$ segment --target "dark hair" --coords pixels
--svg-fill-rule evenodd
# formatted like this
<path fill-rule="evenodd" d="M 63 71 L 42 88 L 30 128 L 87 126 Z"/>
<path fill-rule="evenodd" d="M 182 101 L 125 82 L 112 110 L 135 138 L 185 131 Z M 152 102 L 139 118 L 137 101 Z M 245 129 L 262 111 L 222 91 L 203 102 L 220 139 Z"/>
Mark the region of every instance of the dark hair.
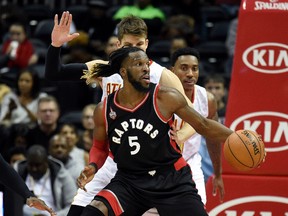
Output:
<path fill-rule="evenodd" d="M 78 139 L 79 137 L 79 130 L 76 126 L 75 124 L 68 122 L 66 122 L 62 124 L 61 125 L 59 129 L 59 135 L 61 135 L 62 129 L 66 126 L 70 127 L 75 133 Z"/>
<path fill-rule="evenodd" d="M 222 83 L 225 87 L 225 79 L 222 74 L 209 74 L 211 75 L 207 75 L 204 80 L 203 82 L 205 86 L 207 83 L 212 81 L 213 82 Z"/>
<path fill-rule="evenodd" d="M 148 33 L 148 29 L 146 24 L 144 20 L 136 16 L 130 15 L 123 18 L 122 19 L 117 25 L 117 35 L 119 40 L 121 40 L 122 39 L 124 35 L 128 34 L 138 36 L 142 36 L 146 38 L 147 38 Z"/>
<path fill-rule="evenodd" d="M 31 69 L 26 68 L 26 69 L 21 70 L 17 77 L 16 90 L 17 95 L 20 95 L 20 92 L 18 82 L 20 78 L 20 76 L 24 73 L 29 73 L 31 75 L 32 79 L 32 84 L 31 95 L 34 99 L 37 98 L 40 92 L 40 79 L 37 73 Z"/>
<path fill-rule="evenodd" d="M 47 151 L 43 146 L 39 145 L 32 145 L 27 151 L 27 159 L 29 160 L 36 157 L 40 158 L 46 161 L 48 160 L 48 155 Z"/>
<path fill-rule="evenodd" d="M 119 71 L 122 66 L 123 61 L 130 55 L 128 54 L 139 51 L 145 52 L 143 50 L 137 47 L 123 47 L 112 52 L 109 57 L 109 64 L 97 64 L 93 69 L 93 77 L 107 77 L 119 72 Z"/>
<path fill-rule="evenodd" d="M 173 53 L 172 52 L 171 59 L 171 65 L 174 66 L 176 61 L 177 61 L 178 57 L 184 55 L 191 55 L 196 57 L 199 62 L 200 60 L 200 54 L 198 50 L 190 47 L 184 47 L 186 48 L 181 48 L 177 50 Z"/>
<path fill-rule="evenodd" d="M 13 146 L 15 147 L 11 147 L 8 151 L 8 161 L 10 162 L 13 155 L 19 154 L 23 154 L 26 158 L 26 149 L 24 147 L 18 146 Z"/>

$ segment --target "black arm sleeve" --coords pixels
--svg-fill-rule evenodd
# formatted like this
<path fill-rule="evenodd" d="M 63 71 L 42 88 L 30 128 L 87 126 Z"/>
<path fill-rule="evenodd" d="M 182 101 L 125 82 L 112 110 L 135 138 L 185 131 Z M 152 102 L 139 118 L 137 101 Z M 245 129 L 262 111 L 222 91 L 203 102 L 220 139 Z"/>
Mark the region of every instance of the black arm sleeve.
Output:
<path fill-rule="evenodd" d="M 83 63 L 79 63 L 63 64 L 61 62 L 60 54 L 61 48 L 54 47 L 50 45 L 47 52 L 45 66 L 45 78 L 51 81 L 86 81 L 84 80 L 80 80 L 80 78 L 83 74 L 83 70 L 88 70 L 87 65 Z"/>
<path fill-rule="evenodd" d="M 1 154 L 0 156 L 0 182 L 5 186 L 9 188 L 17 193 L 22 196 L 25 200 L 30 197 L 32 196 L 34 197 L 35 195 L 29 190 L 27 186 L 23 180 L 13 168 L 6 162 L 2 156 Z"/>

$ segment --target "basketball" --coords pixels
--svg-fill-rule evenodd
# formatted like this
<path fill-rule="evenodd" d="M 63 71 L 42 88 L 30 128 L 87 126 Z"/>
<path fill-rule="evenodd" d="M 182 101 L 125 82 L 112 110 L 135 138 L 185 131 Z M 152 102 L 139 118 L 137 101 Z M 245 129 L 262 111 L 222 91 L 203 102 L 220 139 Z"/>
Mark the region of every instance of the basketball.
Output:
<path fill-rule="evenodd" d="M 237 130 L 230 135 L 226 140 L 224 144 L 223 153 L 224 151 L 224 157 L 229 164 L 234 168 L 239 171 L 248 171 L 258 167 L 263 161 L 266 155 L 265 151 L 265 147 L 261 137 L 258 133 L 250 130 Z"/>

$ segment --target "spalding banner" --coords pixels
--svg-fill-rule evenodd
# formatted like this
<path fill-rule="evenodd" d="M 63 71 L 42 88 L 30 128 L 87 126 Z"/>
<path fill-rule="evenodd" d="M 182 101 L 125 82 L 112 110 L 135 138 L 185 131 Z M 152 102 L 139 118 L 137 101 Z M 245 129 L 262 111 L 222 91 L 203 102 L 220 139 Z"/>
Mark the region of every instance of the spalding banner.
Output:
<path fill-rule="evenodd" d="M 273 176 L 266 176 L 268 177 L 245 175 L 247 176 L 231 175 L 223 175 L 223 179 L 225 183 L 225 191 L 226 191 L 224 199 L 221 204 L 219 200 L 219 196 L 212 196 L 212 178 L 209 179 L 207 185 L 207 203 L 206 208 L 209 216 L 288 216 L 288 199 L 287 195 L 288 181 L 288 177 Z"/>
<path fill-rule="evenodd" d="M 248 172 L 239 172 L 234 169 L 223 159 L 223 173 L 233 174 L 258 175 L 288 175 L 288 167 L 284 164 L 288 164 L 288 62 L 288 30 L 287 26 L 288 16 L 288 0 L 243 0 L 240 6 L 236 46 L 228 100 L 225 124 L 233 130 L 246 129 L 254 130 L 261 134 L 265 144 L 267 153 L 266 160 L 261 167 Z"/>

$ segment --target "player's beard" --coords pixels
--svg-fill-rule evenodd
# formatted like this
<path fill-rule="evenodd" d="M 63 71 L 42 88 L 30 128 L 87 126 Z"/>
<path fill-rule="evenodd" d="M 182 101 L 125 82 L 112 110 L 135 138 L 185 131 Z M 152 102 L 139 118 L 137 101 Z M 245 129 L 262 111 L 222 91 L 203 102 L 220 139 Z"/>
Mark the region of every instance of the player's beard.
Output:
<path fill-rule="evenodd" d="M 142 83 L 134 79 L 130 71 L 131 70 L 127 70 L 127 74 L 128 80 L 137 91 L 141 92 L 145 92 L 145 93 L 149 91 L 149 85 L 146 87 L 141 84 Z"/>

